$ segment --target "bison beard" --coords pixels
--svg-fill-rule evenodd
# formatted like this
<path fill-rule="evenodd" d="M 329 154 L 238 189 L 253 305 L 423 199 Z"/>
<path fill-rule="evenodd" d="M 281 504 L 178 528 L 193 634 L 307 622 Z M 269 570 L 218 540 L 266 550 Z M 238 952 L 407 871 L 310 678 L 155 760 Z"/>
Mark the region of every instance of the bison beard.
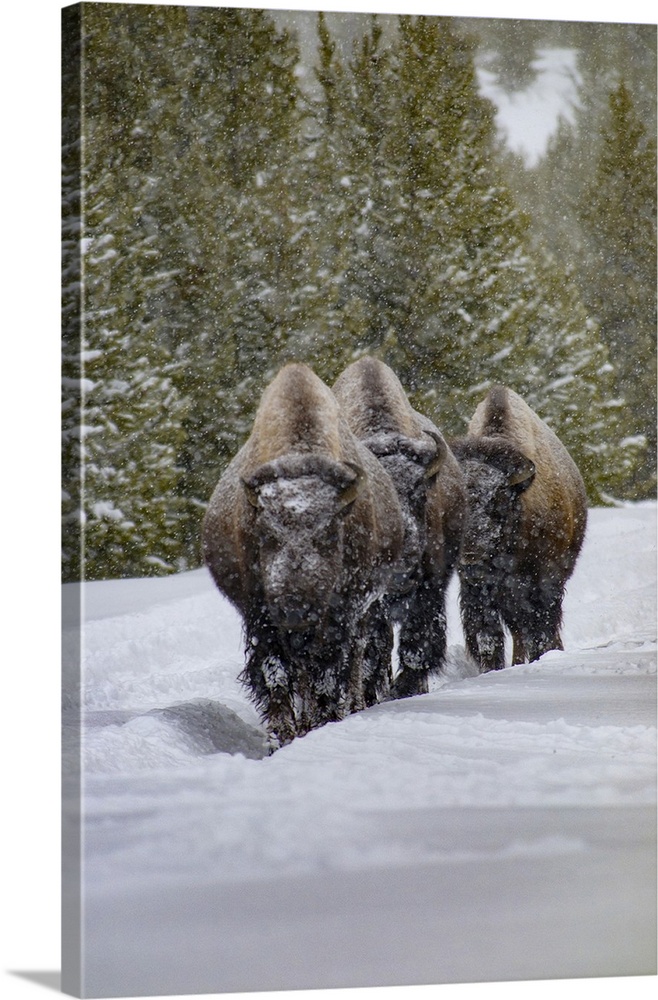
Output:
<path fill-rule="evenodd" d="M 269 732 L 273 745 L 283 745 L 325 723 L 339 720 L 345 713 L 362 707 L 357 699 L 343 701 L 341 694 L 349 687 L 349 672 L 348 659 L 340 628 L 327 623 L 320 635 L 317 630 L 288 632 L 273 625 L 266 611 L 260 608 L 261 614 L 245 625 L 246 665 L 239 677 L 247 686 Z"/>

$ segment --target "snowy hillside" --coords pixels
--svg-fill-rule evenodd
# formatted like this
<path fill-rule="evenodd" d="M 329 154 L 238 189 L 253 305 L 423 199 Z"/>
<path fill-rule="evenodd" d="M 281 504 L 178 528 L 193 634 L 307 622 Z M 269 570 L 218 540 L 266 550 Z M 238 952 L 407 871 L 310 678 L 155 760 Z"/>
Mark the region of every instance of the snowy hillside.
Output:
<path fill-rule="evenodd" d="M 562 48 L 546 48 L 538 50 L 532 65 L 535 76 L 531 84 L 521 90 L 510 93 L 500 86 L 495 75 L 483 64 L 478 70 L 478 79 L 481 93 L 492 101 L 496 108 L 496 120 L 498 128 L 513 151 L 523 156 L 528 166 L 535 166 L 545 151 L 547 143 L 561 119 L 572 124 L 575 110 L 579 103 L 578 88 L 581 82 L 577 66 L 579 53 L 574 49 Z"/>
<path fill-rule="evenodd" d="M 545 978 L 647 975 L 655 973 L 656 623 L 656 505 L 591 511 L 587 541 L 565 601 L 565 651 L 548 654 L 540 662 L 478 677 L 464 658 L 454 587 L 449 600 L 450 652 L 447 672 L 428 695 L 381 705 L 307 735 L 267 758 L 253 709 L 236 679 L 242 663 L 240 622 L 203 570 L 163 579 L 88 584 L 85 590 L 84 699 L 86 971 L 87 996 L 211 992 Z M 75 729 L 70 685 L 65 692 L 65 736 Z M 64 642 L 75 645 L 75 629 L 69 629 Z M 76 596 L 70 584 L 64 604 Z"/>

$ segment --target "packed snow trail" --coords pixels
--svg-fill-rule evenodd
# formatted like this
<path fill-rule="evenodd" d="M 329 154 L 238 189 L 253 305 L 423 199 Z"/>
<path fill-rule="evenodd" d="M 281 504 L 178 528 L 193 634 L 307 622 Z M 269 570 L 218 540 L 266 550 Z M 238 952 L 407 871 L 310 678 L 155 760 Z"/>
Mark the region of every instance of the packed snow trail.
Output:
<path fill-rule="evenodd" d="M 86 584 L 83 691 L 85 990 L 89 996 L 183 993 L 648 974 L 655 973 L 656 623 L 656 505 L 644 504 L 591 512 L 587 540 L 564 601 L 564 652 L 551 652 L 536 663 L 479 676 L 464 655 L 454 584 L 448 601 L 449 653 L 447 667 L 428 695 L 383 704 L 308 734 L 268 757 L 255 712 L 236 678 L 242 665 L 241 622 L 202 570 L 158 580 Z M 72 678 L 64 690 L 65 735 L 76 732 Z M 76 643 L 73 628 L 64 642 Z"/>

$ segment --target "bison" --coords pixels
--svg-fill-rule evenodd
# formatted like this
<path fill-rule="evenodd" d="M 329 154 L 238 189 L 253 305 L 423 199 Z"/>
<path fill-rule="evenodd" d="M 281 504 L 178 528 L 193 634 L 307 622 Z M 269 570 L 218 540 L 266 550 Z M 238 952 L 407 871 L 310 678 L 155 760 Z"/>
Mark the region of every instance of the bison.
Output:
<path fill-rule="evenodd" d="M 404 516 L 403 570 L 396 579 L 397 590 L 389 599 L 391 619 L 400 625 L 398 651 L 399 669 L 392 688 L 392 696 L 401 697 L 427 692 L 429 675 L 439 671 L 444 661 L 446 644 L 445 592 L 459 553 L 465 497 L 461 470 L 440 432 L 428 419 L 413 409 L 398 378 L 388 366 L 373 357 L 364 357 L 347 368 L 338 379 L 333 389 L 351 430 L 378 459 L 395 484 Z M 384 678 L 377 688 L 386 689 Z"/>
<path fill-rule="evenodd" d="M 562 648 L 560 633 L 564 590 L 582 546 L 586 527 L 587 507 L 585 488 L 579 470 L 556 435 L 513 390 L 496 385 L 478 406 L 469 424 L 467 436 L 451 444 L 464 472 L 469 499 L 459 566 L 461 614 L 467 650 L 482 672 L 505 667 L 504 626 L 511 632 L 513 643 L 512 663 L 536 660 L 548 650 Z"/>
<path fill-rule="evenodd" d="M 329 388 L 304 364 L 287 364 L 263 393 L 249 439 L 230 463 L 211 496 L 202 527 L 203 557 L 216 584 L 242 615 L 247 659 L 241 676 L 261 714 L 274 748 L 327 722 L 364 707 L 362 665 L 372 621 L 396 574 L 403 537 L 402 516 L 395 489 L 381 466 L 350 431 Z"/>

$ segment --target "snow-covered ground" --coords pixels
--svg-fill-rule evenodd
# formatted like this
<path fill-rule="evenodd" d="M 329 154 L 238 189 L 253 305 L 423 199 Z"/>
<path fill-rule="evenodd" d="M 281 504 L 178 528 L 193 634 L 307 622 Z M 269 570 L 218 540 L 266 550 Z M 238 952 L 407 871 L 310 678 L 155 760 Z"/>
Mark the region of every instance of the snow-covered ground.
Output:
<path fill-rule="evenodd" d="M 240 620 L 202 570 L 164 579 L 94 583 L 84 587 L 84 926 L 86 995 L 108 996 L 655 974 L 656 630 L 656 504 L 591 511 L 587 541 L 565 599 L 564 652 L 552 652 L 536 663 L 478 677 L 464 657 L 454 586 L 449 600 L 450 650 L 447 670 L 428 695 L 381 705 L 311 733 L 267 758 L 256 715 L 236 678 L 242 663 Z M 65 755 L 75 753 L 75 715 L 69 679 L 65 684 Z M 75 628 L 64 633 L 65 650 L 75 648 Z M 75 602 L 76 586 L 67 586 L 64 605 Z"/>

